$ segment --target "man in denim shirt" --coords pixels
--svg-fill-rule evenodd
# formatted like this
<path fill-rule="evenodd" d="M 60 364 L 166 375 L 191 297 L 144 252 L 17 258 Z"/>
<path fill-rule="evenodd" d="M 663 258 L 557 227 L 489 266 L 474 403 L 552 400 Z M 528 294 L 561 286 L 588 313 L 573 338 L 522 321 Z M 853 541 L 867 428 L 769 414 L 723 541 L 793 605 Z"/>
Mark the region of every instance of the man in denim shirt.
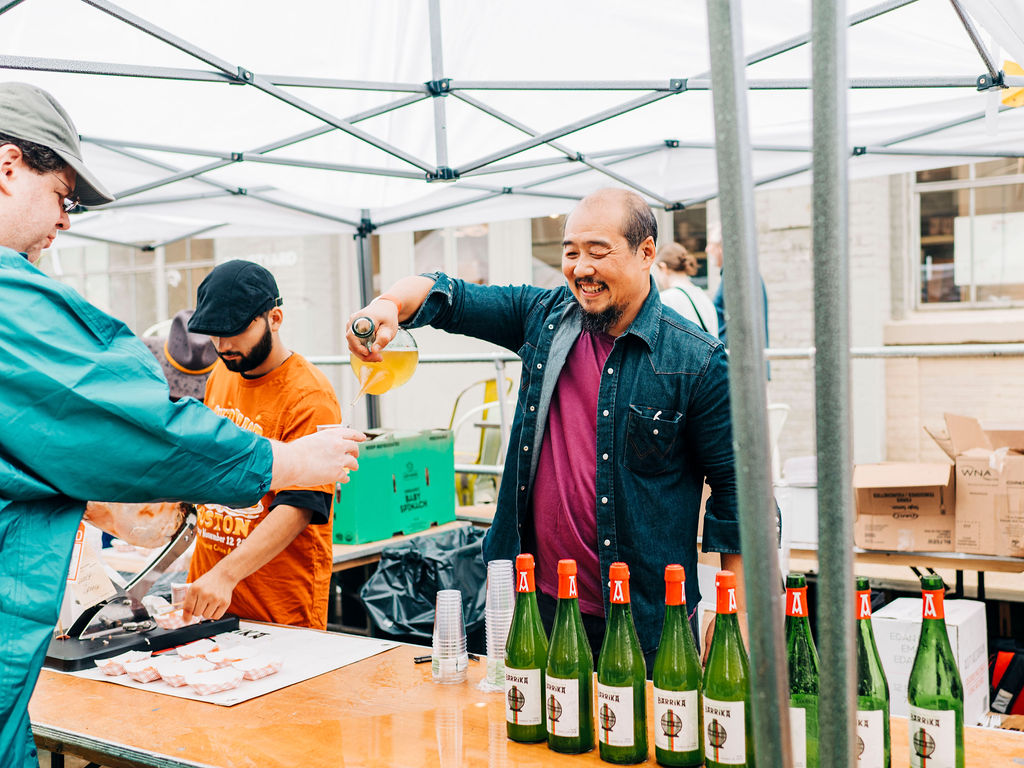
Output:
<path fill-rule="evenodd" d="M 722 566 L 742 574 L 726 356 L 723 344 L 663 305 L 649 273 L 655 256 L 656 222 L 648 205 L 635 193 L 606 188 L 584 199 L 565 222 L 562 267 L 568 285 L 551 291 L 530 286 L 479 286 L 441 274 L 405 277 L 355 315 L 369 315 L 378 325 L 376 341 L 369 353 L 349 331 L 352 353 L 375 361 L 400 324 L 410 328 L 427 325 L 480 338 L 517 352 L 522 359 L 521 385 L 494 521 L 484 543 L 484 559 L 512 558 L 522 550 L 537 553 L 538 600 L 549 627 L 554 603 L 557 559 L 577 559 L 581 608 L 592 649 L 599 650 L 609 598 L 607 571 L 613 561 L 627 562 L 631 573 L 632 611 L 649 670 L 659 639 L 664 609 L 664 566 L 680 562 L 687 573 L 686 600 L 693 611 L 701 600 L 696 577 L 696 538 L 704 477 L 712 488 L 704 519 L 703 550 L 721 552 Z"/>

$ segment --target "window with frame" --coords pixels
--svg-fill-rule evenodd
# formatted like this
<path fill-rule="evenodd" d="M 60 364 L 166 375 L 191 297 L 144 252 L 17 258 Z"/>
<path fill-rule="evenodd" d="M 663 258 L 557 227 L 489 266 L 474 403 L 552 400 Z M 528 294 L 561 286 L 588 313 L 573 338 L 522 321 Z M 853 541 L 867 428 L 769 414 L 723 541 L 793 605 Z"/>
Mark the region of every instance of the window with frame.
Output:
<path fill-rule="evenodd" d="M 935 306 L 972 308 L 1024 306 L 1024 227 L 1024 159 L 1000 158 L 995 160 L 917 172 L 914 183 L 916 257 L 915 282 L 918 307 L 922 308 Z"/>
<path fill-rule="evenodd" d="M 168 244 L 161 252 L 116 245 L 96 245 L 79 248 L 62 248 L 52 253 L 46 270 L 56 278 L 72 286 L 87 300 L 109 314 L 122 320 L 133 332 L 140 334 L 179 311 L 193 306 L 197 286 L 214 266 L 213 240 L 191 239 Z"/>

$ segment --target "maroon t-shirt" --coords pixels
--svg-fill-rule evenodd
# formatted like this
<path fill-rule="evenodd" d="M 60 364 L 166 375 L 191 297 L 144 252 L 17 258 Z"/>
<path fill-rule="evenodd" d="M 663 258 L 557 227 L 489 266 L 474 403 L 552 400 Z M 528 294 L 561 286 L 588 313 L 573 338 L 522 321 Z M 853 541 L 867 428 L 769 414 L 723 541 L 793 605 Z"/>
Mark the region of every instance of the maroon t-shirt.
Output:
<path fill-rule="evenodd" d="M 559 559 L 571 558 L 577 561 L 579 599 L 581 612 L 603 616 L 604 611 L 597 537 L 596 510 L 596 429 L 597 407 L 602 368 L 613 347 L 615 338 L 606 334 L 594 334 L 583 331 L 573 346 L 561 371 L 552 397 L 533 488 L 532 503 L 536 548 L 536 586 L 548 596 L 557 596 L 557 563 Z"/>

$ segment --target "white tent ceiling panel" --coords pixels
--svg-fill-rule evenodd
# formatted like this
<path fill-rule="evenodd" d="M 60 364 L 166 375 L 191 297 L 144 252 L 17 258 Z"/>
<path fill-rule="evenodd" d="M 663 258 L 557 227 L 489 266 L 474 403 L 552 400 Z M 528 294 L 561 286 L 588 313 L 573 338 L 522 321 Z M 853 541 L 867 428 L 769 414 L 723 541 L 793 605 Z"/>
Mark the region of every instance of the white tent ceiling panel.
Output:
<path fill-rule="evenodd" d="M 263 0 L 204 2 L 26 0 L 0 15 L 9 78 L 39 83 L 66 105 L 87 141 L 85 152 L 101 178 L 131 206 L 75 220 L 75 226 L 118 241 L 161 242 L 210 225 L 219 234 L 351 230 L 366 208 L 382 230 L 421 228 L 562 212 L 598 185 L 629 183 L 659 205 L 707 199 L 717 187 L 704 1 L 651 0 L 624 10 L 616 0 L 523 0 L 514 4 L 485 0 L 440 0 L 440 58 L 432 61 L 429 0 L 294 0 L 285 7 Z M 874 16 L 850 28 L 847 45 L 849 76 L 921 86 L 921 78 L 956 78 L 967 87 L 853 89 L 848 100 L 850 145 L 870 147 L 985 111 L 996 98 L 971 87 L 986 68 L 948 0 L 917 0 L 881 13 L 871 0 L 850 0 L 847 13 Z M 748 67 L 751 144 L 808 147 L 810 139 L 811 92 L 794 86 L 811 79 L 809 46 L 793 45 Z M 851 160 L 851 177 L 948 164 L 962 150 L 997 147 L 1008 153 L 1024 152 L 1024 132 L 1014 111 L 897 145 L 945 151 L 948 157 L 868 154 Z M 808 35 L 810 24 L 809 0 L 743 3 L 745 49 L 751 54 Z M 1003 49 L 1021 50 L 1022 2 L 962 0 L 987 42 L 989 26 Z M 10 57 L 37 57 L 141 67 L 162 77 L 132 77 L 47 71 L 48 64 Z M 751 161 L 755 179 L 807 167 L 808 153 L 758 150 Z M 424 83 L 446 77 L 454 91 L 440 100 L 430 97 Z M 425 184 L 427 175 L 447 167 L 460 174 L 459 182 Z M 226 84 L 240 66 L 256 74 L 249 85 Z M 668 140 L 680 141 L 682 148 L 639 154 Z M 790 88 L 764 89 L 765 79 L 788 79 Z M 689 90 L 672 93 L 668 83 L 689 77 Z M 776 184 L 806 183 L 807 173 L 787 176 Z M 51 69 L 102 69 L 72 62 Z M 251 193 L 225 198 L 224 187 Z M 221 165 L 194 178 L 186 172 Z M 128 143 L 99 147 L 95 139 Z"/>

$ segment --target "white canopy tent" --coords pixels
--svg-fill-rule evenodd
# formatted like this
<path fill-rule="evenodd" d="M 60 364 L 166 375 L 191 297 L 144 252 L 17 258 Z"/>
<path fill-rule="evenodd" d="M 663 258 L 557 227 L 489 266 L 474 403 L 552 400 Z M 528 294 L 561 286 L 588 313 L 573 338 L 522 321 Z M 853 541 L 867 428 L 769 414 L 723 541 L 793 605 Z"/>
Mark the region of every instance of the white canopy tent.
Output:
<path fill-rule="evenodd" d="M 359 232 L 417 229 L 559 213 L 593 188 L 611 183 L 630 186 L 670 211 L 717 196 L 721 168 L 723 211 L 733 213 L 725 247 L 739 257 L 726 277 L 738 311 L 730 327 L 730 387 L 736 445 L 744 447 L 736 481 L 743 510 L 773 510 L 767 444 L 756 256 L 742 119 L 748 116 L 751 174 L 762 183 L 808 183 L 811 158 L 810 0 L 747 2 L 742 9 L 748 97 L 731 99 L 737 81 L 726 49 L 735 36 L 731 2 L 712 2 L 716 68 L 718 115 L 712 115 L 706 6 L 702 0 L 652 0 L 626 8 L 613 0 L 497 3 L 480 0 L 377 0 L 373 3 L 296 0 L 286 7 L 266 2 L 111 3 L 106 0 L 15 0 L 0 5 L 0 22 L 8 44 L 0 65 L 52 91 L 74 116 L 86 140 L 88 160 L 121 200 L 77 216 L 68 244 L 86 238 L 151 247 L 209 231 L 222 236 Z M 845 46 L 850 92 L 846 100 L 850 176 L 874 176 L 989 157 L 1024 156 L 1024 117 L 999 107 L 1002 86 L 1024 87 L 1024 76 L 1002 76 L 997 45 L 1024 62 L 1024 3 L 1004 0 L 849 0 L 850 27 Z M 849 450 L 848 300 L 845 213 L 844 168 L 832 179 L 815 179 L 815 308 L 817 380 L 818 414 L 835 414 L 819 441 L 822 573 L 822 763 L 852 764 L 851 578 Z M 740 521 L 750 613 L 755 741 L 766 763 L 788 765 L 788 710 L 776 572 L 774 515 L 743 514 Z M 835 155 L 817 134 L 819 170 Z M 841 76 L 814 94 L 841 94 Z M 829 0 L 816 1 L 818 21 L 834 10 Z M 366 249 L 360 248 L 364 295 L 367 290 Z M 843 110 L 819 110 L 819 126 Z M 716 121 L 723 149 L 715 155 Z"/>
<path fill-rule="evenodd" d="M 653 205 L 673 209 L 716 196 L 717 187 L 704 1 L 651 0 L 625 8 L 614 0 L 506 3 L 430 0 L 248 2 L 60 0 L 16 0 L 0 6 L 5 48 L 0 64 L 11 76 L 46 87 L 68 108 L 85 140 L 86 158 L 119 201 L 76 216 L 58 245 L 81 245 L 84 238 L 151 247 L 201 233 L 222 236 L 406 230 L 560 213 L 597 186 L 622 183 L 640 191 Z M 976 84 L 986 65 L 948 0 L 849 2 L 849 134 L 854 178 L 957 163 L 980 154 L 1024 157 L 1024 116 L 1014 109 L 997 113 L 1000 88 L 980 93 Z M 776 0 L 743 5 L 753 176 L 785 184 L 809 183 L 811 112 L 808 0 Z M 1024 8 L 1020 2 L 961 0 L 984 46 L 1024 62 Z M 1007 76 L 1005 83 L 1024 86 L 1024 78 Z"/>

